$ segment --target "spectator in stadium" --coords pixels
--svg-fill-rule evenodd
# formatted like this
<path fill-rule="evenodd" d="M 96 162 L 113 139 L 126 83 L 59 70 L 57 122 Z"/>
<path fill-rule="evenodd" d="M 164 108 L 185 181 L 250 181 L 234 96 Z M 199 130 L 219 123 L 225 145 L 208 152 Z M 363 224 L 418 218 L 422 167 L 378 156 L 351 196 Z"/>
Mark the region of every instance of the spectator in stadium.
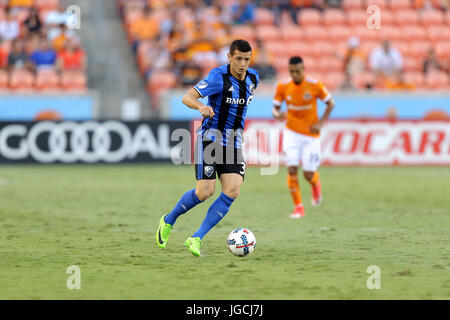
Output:
<path fill-rule="evenodd" d="M 64 48 L 66 44 L 69 40 L 69 34 L 68 30 L 69 30 L 66 25 L 67 24 L 60 24 L 59 27 L 59 32 L 52 40 L 52 45 L 54 49 L 58 52 Z"/>
<path fill-rule="evenodd" d="M 202 69 L 196 64 L 192 61 L 187 61 L 181 68 L 181 70 L 180 85 L 184 87 L 196 85 L 202 78 Z"/>
<path fill-rule="evenodd" d="M 291 0 L 262 0 L 258 2 L 258 6 L 267 8 L 272 11 L 272 12 L 274 16 L 274 22 L 276 26 L 280 26 L 281 24 L 281 17 L 284 11 L 285 12 L 289 12 L 291 8 L 290 3 Z"/>
<path fill-rule="evenodd" d="M 130 24 L 130 34 L 132 38 L 133 46 L 133 52 L 136 53 L 140 42 L 147 40 L 153 40 L 159 35 L 160 29 L 158 20 L 154 17 L 150 8 L 146 6 L 144 7 L 143 16 L 138 18 Z"/>
<path fill-rule="evenodd" d="M 389 90 L 414 90 L 415 88 L 413 84 L 407 82 L 402 71 L 401 71 L 397 73 L 393 79 L 389 78 L 386 79 L 385 84 L 385 88 Z"/>
<path fill-rule="evenodd" d="M 6 8 L 5 13 L 6 19 L 0 22 L 0 37 L 4 40 L 13 40 L 19 37 L 20 35 L 20 26 L 17 20 L 15 20 L 13 14 L 9 8 Z"/>
<path fill-rule="evenodd" d="M 50 68 L 54 68 L 56 64 L 57 58 L 57 54 L 55 50 L 51 48 L 50 44 L 46 38 L 42 37 L 39 44 L 39 48 L 31 54 L 30 59 L 33 64 L 34 70 L 37 71 L 44 69 Z"/>
<path fill-rule="evenodd" d="M 320 10 L 318 11 L 323 11 L 324 7 L 324 0 L 291 0 L 290 3 L 290 10 L 291 16 L 293 21 L 297 24 L 299 23 L 298 18 L 298 13 L 302 10 L 306 8 L 310 8 Z"/>
<path fill-rule="evenodd" d="M 29 8 L 33 6 L 34 2 L 34 0 L 9 0 L 9 7 L 14 8 Z"/>
<path fill-rule="evenodd" d="M 346 70 L 345 73 L 345 77 L 342 83 L 340 84 L 339 89 L 342 90 L 347 91 L 354 90 L 356 89 L 352 82 L 352 78 L 350 73 Z"/>
<path fill-rule="evenodd" d="M 343 62 L 343 69 L 346 75 L 352 80 L 353 76 L 362 72 L 365 70 L 366 60 L 366 56 L 364 52 L 360 48 L 360 41 L 358 37 L 354 36 L 348 40 L 345 54 L 342 56 L 337 55 Z"/>
<path fill-rule="evenodd" d="M 238 4 L 233 5 L 231 11 L 234 24 L 240 25 L 241 24 L 252 24 L 254 23 L 255 15 L 255 5 L 248 0 L 239 0 Z"/>
<path fill-rule="evenodd" d="M 24 22 L 24 35 L 26 36 L 33 33 L 40 33 L 42 29 L 42 23 L 40 19 L 38 11 L 36 7 L 32 7 L 30 11 L 30 15 L 29 16 Z"/>
<path fill-rule="evenodd" d="M 252 68 L 258 71 L 261 80 L 267 81 L 271 81 L 275 79 L 276 75 L 276 70 L 273 65 L 274 61 L 274 57 L 267 51 L 262 41 L 258 41 L 255 47 L 259 49 L 255 50 L 253 59 Z"/>
<path fill-rule="evenodd" d="M 397 78 L 398 74 L 403 68 L 403 59 L 401 53 L 396 48 L 392 47 L 388 40 L 383 40 L 381 45 L 373 50 L 370 55 L 369 59 L 369 63 L 370 67 L 375 74 L 377 82 L 385 82 L 387 78 Z"/>
<path fill-rule="evenodd" d="M 7 50 L 3 44 L 4 41 L 0 38 L 0 69 L 3 70 L 7 68 L 8 66 L 8 60 L 9 54 Z"/>
<path fill-rule="evenodd" d="M 423 61 L 422 68 L 424 75 L 428 74 L 430 71 L 434 70 L 438 70 L 447 71 L 443 64 L 439 61 L 436 55 L 435 51 L 433 47 L 431 47 L 428 51 L 428 52 L 426 56 Z"/>
<path fill-rule="evenodd" d="M 8 57 L 8 70 L 10 71 L 14 69 L 30 69 L 30 62 L 28 54 L 26 53 L 24 41 L 20 39 L 16 39 L 13 43 L 12 49 Z"/>
<path fill-rule="evenodd" d="M 163 70 L 169 69 L 173 67 L 170 53 L 165 47 L 162 41 L 160 36 L 158 36 L 149 49 L 143 57 L 143 63 L 144 67 L 147 71 L 146 74 L 146 78 L 149 79 L 151 75 L 154 71 Z"/>
<path fill-rule="evenodd" d="M 86 57 L 84 51 L 81 47 L 80 43 L 74 40 L 70 40 L 65 43 L 64 47 L 58 54 L 57 66 L 59 70 L 66 71 L 82 71 L 86 70 Z"/>

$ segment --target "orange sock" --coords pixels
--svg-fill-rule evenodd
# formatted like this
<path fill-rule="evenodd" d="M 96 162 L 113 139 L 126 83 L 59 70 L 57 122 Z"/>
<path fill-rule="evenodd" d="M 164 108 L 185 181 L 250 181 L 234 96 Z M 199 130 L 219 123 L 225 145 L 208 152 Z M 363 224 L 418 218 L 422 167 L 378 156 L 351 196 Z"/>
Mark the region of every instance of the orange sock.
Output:
<path fill-rule="evenodd" d="M 310 184 L 314 187 L 319 180 L 320 178 L 320 176 L 318 172 L 315 172 L 312 179 L 311 178 Z"/>
<path fill-rule="evenodd" d="M 296 206 L 297 206 L 302 203 L 301 193 L 300 192 L 300 188 L 297 175 L 289 175 L 288 173 L 287 177 L 287 181 L 288 187 L 291 193 L 292 198 L 295 205 Z"/>

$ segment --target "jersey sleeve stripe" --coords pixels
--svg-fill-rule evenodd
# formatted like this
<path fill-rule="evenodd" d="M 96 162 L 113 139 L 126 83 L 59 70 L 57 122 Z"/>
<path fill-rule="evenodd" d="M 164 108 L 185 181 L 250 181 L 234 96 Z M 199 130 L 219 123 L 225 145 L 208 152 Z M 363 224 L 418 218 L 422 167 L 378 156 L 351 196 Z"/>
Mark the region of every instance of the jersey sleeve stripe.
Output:
<path fill-rule="evenodd" d="M 204 98 L 204 97 L 200 91 L 195 87 L 193 88 L 199 93 L 202 98 Z"/>
<path fill-rule="evenodd" d="M 327 95 L 323 100 L 325 102 L 329 102 L 327 101 L 331 100 L 332 97 L 331 94 Z"/>

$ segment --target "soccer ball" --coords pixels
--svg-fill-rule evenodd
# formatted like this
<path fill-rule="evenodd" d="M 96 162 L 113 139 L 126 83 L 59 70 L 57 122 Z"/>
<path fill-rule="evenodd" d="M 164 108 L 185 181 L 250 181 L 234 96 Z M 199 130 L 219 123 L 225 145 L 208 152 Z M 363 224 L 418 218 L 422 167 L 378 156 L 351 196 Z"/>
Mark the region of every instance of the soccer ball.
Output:
<path fill-rule="evenodd" d="M 253 234 L 249 229 L 245 228 L 237 228 L 230 233 L 227 238 L 227 245 L 230 252 L 237 256 L 241 257 L 246 256 L 253 252 L 256 242 L 255 236 Z"/>

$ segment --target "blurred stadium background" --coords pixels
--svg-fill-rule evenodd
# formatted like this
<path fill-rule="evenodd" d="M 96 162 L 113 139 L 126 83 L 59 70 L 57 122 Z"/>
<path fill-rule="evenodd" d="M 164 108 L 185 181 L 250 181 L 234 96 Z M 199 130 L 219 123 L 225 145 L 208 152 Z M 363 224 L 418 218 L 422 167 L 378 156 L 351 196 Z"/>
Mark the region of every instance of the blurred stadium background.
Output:
<path fill-rule="evenodd" d="M 235 0 L 99 0 L 95 1 L 37 0 L 0 0 L 0 120 L 4 125 L 20 121 L 27 122 L 29 129 L 34 121 L 48 120 L 65 121 L 111 120 L 128 121 L 159 121 L 170 124 L 171 128 L 191 126 L 187 122 L 198 120 L 198 114 L 182 105 L 181 98 L 185 91 L 204 77 L 211 68 L 227 63 L 226 53 L 232 40 L 238 38 L 249 39 L 254 49 L 252 67 L 260 71 L 262 82 L 247 116 L 254 129 L 280 126 L 271 120 L 272 99 L 277 81 L 288 77 L 287 62 L 290 56 L 299 55 L 304 58 L 308 75 L 321 81 L 332 91 L 337 103 L 331 119 L 407 121 L 387 128 L 386 134 L 372 133 L 376 128 L 360 121 L 349 125 L 359 131 L 357 135 L 345 131 L 349 126 L 340 124 L 340 133 L 329 133 L 335 144 L 330 153 L 340 149 L 339 144 L 348 144 L 346 153 L 353 153 L 354 158 L 347 157 L 346 164 L 360 163 L 356 145 L 360 145 L 361 153 L 370 153 L 369 147 L 397 149 L 408 155 L 416 148 L 421 155 L 406 163 L 425 164 L 449 164 L 442 159 L 447 155 L 443 150 L 449 138 L 446 126 L 450 111 L 450 6 L 447 0 L 266 0 L 255 1 Z M 41 162 L 37 158 L 15 155 L 21 135 L 2 137 L 5 142 L 1 157 L 6 162 L 24 161 Z M 406 125 L 410 135 L 405 139 L 418 146 L 407 149 L 399 130 Z M 433 120 L 434 132 L 416 129 L 424 125 L 428 128 L 431 122 L 416 123 L 422 120 Z M 379 9 L 380 21 L 374 17 L 373 4 Z M 336 163 L 332 155 L 325 157 L 325 163 Z M 42 145 L 43 135 L 37 141 L 45 151 L 49 148 Z M 389 163 L 405 163 L 391 157 Z M 361 163 L 378 163 L 370 159 Z M 324 136 L 327 141 L 328 133 L 325 128 Z"/>
<path fill-rule="evenodd" d="M 101 298 L 200 299 L 425 299 L 449 297 L 448 210 L 450 151 L 450 0 L 2 0 L 0 4 L 0 165 L 0 188 L 0 298 L 97 299 Z M 199 114 L 181 104 L 182 95 L 212 68 L 225 63 L 230 42 L 237 37 L 249 40 L 254 48 L 252 67 L 260 72 L 262 81 L 248 110 L 246 130 L 246 160 L 249 165 L 269 165 L 279 157 L 282 125 L 271 118 L 272 102 L 277 81 L 286 78 L 288 57 L 298 54 L 304 58 L 308 75 L 324 82 L 335 98 L 336 106 L 322 132 L 324 203 L 316 212 L 306 201 L 307 218 L 295 223 L 287 218 L 292 209 L 285 181 L 285 169 L 272 176 L 263 176 L 257 166 L 248 167 L 246 183 L 229 219 L 225 219 L 209 236 L 204 246 L 205 258 L 194 261 L 182 245 L 190 230 L 201 222 L 208 204 L 196 208 L 178 224 L 169 248 L 163 252 L 153 242 L 158 220 L 195 181 L 192 167 L 172 165 L 178 141 L 170 139 L 177 129 L 193 130 L 199 124 Z M 225 251 L 225 236 L 236 226 L 248 226 L 258 238 L 258 250 L 248 259 L 237 259 Z M 382 268 L 383 290 L 367 290 L 365 269 L 375 263 Z M 83 273 L 83 290 L 67 290 L 67 266 L 78 265 Z M 97 163 L 150 163 L 144 166 L 82 166 Z M 380 28 L 371 28 L 377 24 L 369 5 L 380 7 Z M 76 164 L 56 166 L 23 165 L 24 164 Z M 301 189 L 306 200 L 310 195 L 308 187 Z"/>

